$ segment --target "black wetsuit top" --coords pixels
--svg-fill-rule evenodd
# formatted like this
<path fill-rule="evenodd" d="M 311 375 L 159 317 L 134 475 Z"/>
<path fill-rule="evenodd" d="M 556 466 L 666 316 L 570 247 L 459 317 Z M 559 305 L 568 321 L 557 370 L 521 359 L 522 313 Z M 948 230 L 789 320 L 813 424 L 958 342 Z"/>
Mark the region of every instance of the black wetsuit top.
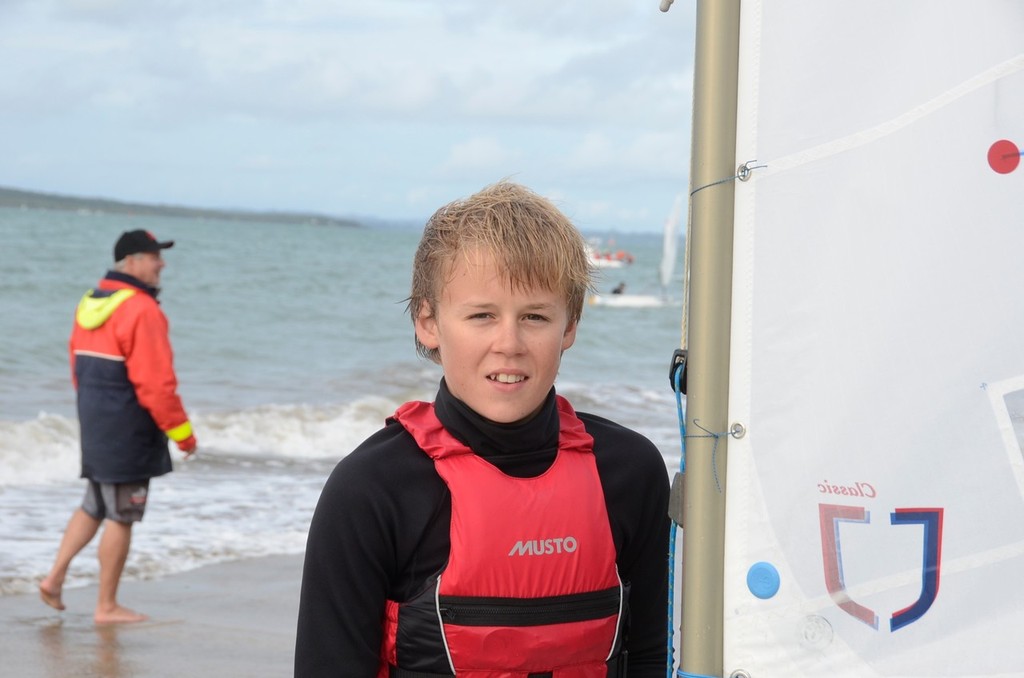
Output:
<path fill-rule="evenodd" d="M 408 600 L 445 564 L 449 551 L 450 498 L 445 484 L 434 469 L 433 462 L 400 424 L 392 420 L 339 462 L 325 485 L 312 521 L 306 549 L 295 653 L 295 677 L 340 676 L 347 678 L 375 678 L 380 661 L 382 618 L 386 600 Z M 577 413 L 594 441 L 594 453 L 605 496 L 621 579 L 631 584 L 629 633 L 625 641 L 630 678 L 662 678 L 666 671 L 667 616 L 668 476 L 664 460 L 655 446 L 642 435 L 596 415 Z M 442 380 L 434 406 L 439 420 L 456 438 L 510 476 L 530 478 L 546 471 L 557 452 L 558 420 L 553 389 L 539 414 L 527 423 L 507 425 L 488 422 L 452 396 Z"/>

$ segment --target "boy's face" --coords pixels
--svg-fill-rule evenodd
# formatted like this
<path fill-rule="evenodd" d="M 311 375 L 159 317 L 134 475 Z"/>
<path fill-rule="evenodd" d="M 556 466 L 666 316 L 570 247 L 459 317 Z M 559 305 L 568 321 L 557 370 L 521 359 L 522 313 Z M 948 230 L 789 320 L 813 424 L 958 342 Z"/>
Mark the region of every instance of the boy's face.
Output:
<path fill-rule="evenodd" d="M 511 289 L 506 276 L 499 276 L 492 256 L 477 252 L 457 259 L 450 280 L 442 289 L 435 309 L 422 308 L 415 324 L 417 338 L 426 348 L 438 349 L 447 384 L 452 394 L 485 418 L 498 423 L 514 423 L 530 417 L 538 411 L 556 378 L 562 353 L 574 343 L 577 325 L 570 322 L 565 298 L 557 292 L 540 289 Z"/>

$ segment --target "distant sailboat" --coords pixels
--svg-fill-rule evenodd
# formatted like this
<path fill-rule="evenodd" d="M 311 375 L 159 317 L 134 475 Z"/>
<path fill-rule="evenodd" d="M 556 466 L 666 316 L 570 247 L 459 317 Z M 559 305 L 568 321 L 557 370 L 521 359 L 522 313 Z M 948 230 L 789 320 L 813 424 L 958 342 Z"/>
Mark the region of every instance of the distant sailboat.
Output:
<path fill-rule="evenodd" d="M 677 259 L 681 217 L 684 203 L 684 195 L 678 195 L 669 216 L 665 222 L 663 235 L 662 258 L 659 268 L 660 295 L 617 293 L 602 295 L 592 295 L 588 302 L 593 305 L 636 308 L 672 305 L 669 288 Z"/>
<path fill-rule="evenodd" d="M 591 263 L 594 268 L 602 269 L 609 268 L 622 268 L 631 264 L 634 262 L 634 256 L 628 252 L 621 250 L 602 249 L 599 240 L 594 239 L 587 242 L 588 252 L 591 258 Z"/>
<path fill-rule="evenodd" d="M 659 278 L 663 297 L 667 297 L 670 283 L 676 266 L 682 211 L 684 204 L 684 197 L 681 193 L 676 198 L 669 216 L 665 224 L 663 238 L 662 259 L 659 270 Z"/>

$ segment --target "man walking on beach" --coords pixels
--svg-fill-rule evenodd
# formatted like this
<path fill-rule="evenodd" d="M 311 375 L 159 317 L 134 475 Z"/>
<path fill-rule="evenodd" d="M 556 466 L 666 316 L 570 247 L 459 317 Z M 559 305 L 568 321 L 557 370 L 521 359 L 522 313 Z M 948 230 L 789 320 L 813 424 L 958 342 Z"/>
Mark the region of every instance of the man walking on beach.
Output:
<path fill-rule="evenodd" d="M 173 246 L 173 241 L 159 242 L 151 232 L 136 230 L 122 233 L 114 248 L 115 267 L 100 281 L 98 287 L 86 293 L 78 305 L 69 346 L 73 381 L 76 388 L 81 435 L 82 475 L 88 482 L 84 499 L 67 524 L 52 570 L 38 585 L 43 602 L 58 610 L 65 609 L 60 593 L 71 562 L 105 524 L 99 547 L 99 592 L 93 620 L 101 624 L 141 622 L 148 618 L 117 603 L 117 588 L 128 556 L 133 522 L 141 521 L 146 505 L 149 479 L 172 471 L 167 438 L 173 439 L 188 459 L 198 446 L 178 393 L 166 318 L 157 302 L 161 271 L 165 265 L 160 252 Z"/>

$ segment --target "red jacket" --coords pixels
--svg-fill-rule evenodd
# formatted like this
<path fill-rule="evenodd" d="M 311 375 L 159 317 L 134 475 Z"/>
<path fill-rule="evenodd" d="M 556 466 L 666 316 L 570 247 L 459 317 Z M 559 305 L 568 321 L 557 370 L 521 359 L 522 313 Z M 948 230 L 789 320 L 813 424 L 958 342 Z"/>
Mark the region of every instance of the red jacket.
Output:
<path fill-rule="evenodd" d="M 522 678 L 539 673 L 557 678 L 593 678 L 617 675 L 625 600 L 603 494 L 592 450 L 593 442 L 567 401 L 557 398 L 560 421 L 559 452 L 551 468 L 536 478 L 508 477 L 454 438 L 439 422 L 430 403 L 417 402 L 404 404 L 394 415 L 434 461 L 436 470 L 450 489 L 452 499 L 451 548 L 447 564 L 413 601 L 387 603 L 380 677 L 411 675 L 455 675 L 461 678 Z"/>
<path fill-rule="evenodd" d="M 82 476 L 101 482 L 129 482 L 161 475 L 171 470 L 166 437 L 186 444 L 192 435 L 191 425 L 178 395 L 167 321 L 155 298 L 155 291 L 128 275 L 112 272 L 83 297 L 78 306 L 69 345 L 72 378 L 77 390 L 82 449 Z"/>

